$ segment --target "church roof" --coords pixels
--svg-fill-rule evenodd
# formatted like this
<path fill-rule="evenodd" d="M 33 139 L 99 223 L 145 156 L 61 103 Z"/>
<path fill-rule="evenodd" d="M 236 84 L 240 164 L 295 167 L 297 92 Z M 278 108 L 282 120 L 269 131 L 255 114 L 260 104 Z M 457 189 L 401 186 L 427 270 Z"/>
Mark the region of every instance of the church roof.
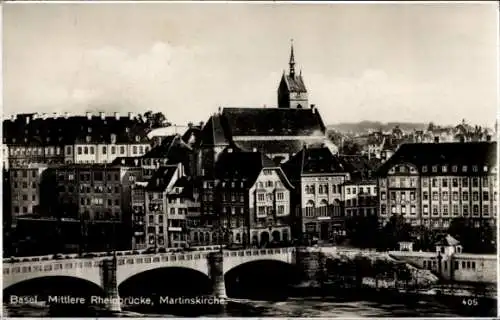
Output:
<path fill-rule="evenodd" d="M 289 92 L 304 93 L 308 92 L 307 91 L 301 74 L 292 76 L 283 74 L 281 82 L 282 81 L 284 81 L 287 87 Z"/>
<path fill-rule="evenodd" d="M 222 112 L 221 126 L 227 125 L 226 131 L 230 131 L 231 136 L 308 136 L 317 133 L 325 133 L 325 126 L 317 108 L 305 109 L 273 108 L 224 108 Z"/>

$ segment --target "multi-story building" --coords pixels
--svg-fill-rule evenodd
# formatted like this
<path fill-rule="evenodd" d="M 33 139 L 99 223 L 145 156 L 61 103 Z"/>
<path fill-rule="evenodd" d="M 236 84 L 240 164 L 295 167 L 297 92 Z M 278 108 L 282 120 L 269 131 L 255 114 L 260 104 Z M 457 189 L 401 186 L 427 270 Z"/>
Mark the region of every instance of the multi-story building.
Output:
<path fill-rule="evenodd" d="M 284 170 L 294 186 L 291 202 L 294 218 L 294 237 L 301 239 L 312 239 L 316 238 L 322 241 L 327 241 L 332 238 L 333 234 L 344 229 L 344 217 L 342 203 L 343 195 L 342 188 L 345 182 L 349 180 L 351 175 L 349 171 L 350 167 L 340 158 L 332 154 L 326 146 L 320 148 L 305 148 L 283 165 Z"/>
<path fill-rule="evenodd" d="M 185 220 L 186 212 L 177 207 L 173 202 L 169 203 L 169 200 L 174 198 L 171 194 L 179 194 L 182 188 L 179 184 L 179 180 L 184 177 L 184 169 L 182 163 L 174 165 L 160 166 L 149 181 L 144 189 L 145 201 L 145 222 L 147 246 L 151 248 L 158 248 L 176 246 L 181 246 L 181 244 L 186 242 Z M 170 218 L 176 222 L 169 222 Z M 182 224 L 179 220 L 183 220 Z M 168 210 L 175 209 L 172 211 Z"/>
<path fill-rule="evenodd" d="M 8 170 L 10 186 L 10 202 L 12 211 L 11 215 L 14 221 L 17 217 L 32 215 L 41 215 L 46 210 L 42 210 L 42 202 L 48 200 L 46 196 L 51 196 L 45 191 L 50 191 L 41 187 L 46 175 L 48 166 L 43 164 L 30 164 L 24 167 L 15 167 Z"/>
<path fill-rule="evenodd" d="M 343 186 L 344 209 L 346 218 L 359 216 L 364 217 L 373 216 L 377 216 L 378 204 L 377 180 L 354 180 L 345 182 Z"/>
<path fill-rule="evenodd" d="M 132 215 L 131 219 L 132 227 L 132 249 L 143 249 L 147 248 L 148 242 L 147 244 L 146 233 L 147 233 L 145 217 L 146 207 L 145 201 L 146 201 L 145 189 L 147 185 L 147 182 L 136 181 L 132 186 L 131 191 L 131 205 Z"/>
<path fill-rule="evenodd" d="M 406 144 L 401 146 L 391 159 L 382 165 L 378 171 L 379 203 L 379 216 L 381 221 L 386 221 L 393 215 L 402 215 L 411 225 L 421 225 L 432 228 L 448 228 L 452 219 L 460 217 L 471 219 L 477 227 L 482 219 L 492 223 L 496 222 L 497 202 L 497 183 L 496 142 L 471 142 L 466 143 Z"/>
<path fill-rule="evenodd" d="M 4 144 L 8 146 L 8 161 L 10 166 L 22 166 L 32 163 L 58 164 L 67 163 L 110 163 L 117 157 L 140 156 L 147 152 L 150 147 L 146 134 L 149 129 L 146 123 L 139 120 L 131 113 L 126 117 L 121 117 L 117 112 L 112 116 L 107 116 L 101 112 L 98 117 L 88 113 L 84 116 L 74 116 L 70 117 L 67 113 L 63 116 L 56 114 L 50 117 L 46 115 L 32 114 L 24 114 L 15 116 L 3 121 L 3 130 Z"/>
<path fill-rule="evenodd" d="M 228 243 L 249 244 L 263 246 L 291 240 L 290 192 L 293 188 L 281 168 L 265 155 L 256 151 L 247 152 L 235 147 L 227 147 L 221 154 L 216 166 L 214 184 L 210 185 L 214 181 L 205 181 L 204 189 L 212 189 L 213 201 L 209 203 L 215 208 L 219 220 L 217 225 L 219 229 L 216 241 L 223 239 L 222 243 Z"/>

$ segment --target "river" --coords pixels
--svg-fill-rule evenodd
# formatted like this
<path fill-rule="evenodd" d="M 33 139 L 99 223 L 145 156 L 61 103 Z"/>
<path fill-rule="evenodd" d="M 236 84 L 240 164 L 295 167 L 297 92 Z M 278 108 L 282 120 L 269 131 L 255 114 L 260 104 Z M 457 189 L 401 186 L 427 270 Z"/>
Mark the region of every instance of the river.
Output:
<path fill-rule="evenodd" d="M 331 318 L 366 317 L 449 317 L 482 316 L 494 317 L 496 313 L 496 300 L 492 300 L 487 303 L 482 302 L 475 308 L 460 307 L 459 303 L 440 302 L 430 296 L 423 299 L 378 299 L 362 300 L 321 297 L 295 298 L 291 297 L 280 301 L 263 301 L 244 299 L 230 299 L 226 304 L 208 307 L 191 306 L 169 310 L 135 310 L 126 308 L 123 312 L 112 315 L 108 313 L 94 309 L 87 308 L 78 310 L 74 309 L 55 313 L 48 307 L 7 306 L 8 317 L 55 317 L 59 316 L 72 317 L 101 317 L 108 316 L 131 317 L 176 317 L 180 316 L 193 317 L 201 316 L 216 317 L 326 317 Z"/>

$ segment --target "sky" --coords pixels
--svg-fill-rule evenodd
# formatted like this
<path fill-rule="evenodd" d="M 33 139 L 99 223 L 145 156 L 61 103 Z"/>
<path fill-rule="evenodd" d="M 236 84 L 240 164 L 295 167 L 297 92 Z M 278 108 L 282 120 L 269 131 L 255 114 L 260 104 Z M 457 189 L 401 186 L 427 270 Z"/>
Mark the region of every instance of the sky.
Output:
<path fill-rule="evenodd" d="M 309 94 L 309 101 L 317 106 L 326 123 L 369 121 L 429 122 L 455 124 L 465 118 L 469 123 L 493 126 L 498 104 L 498 5 L 493 1 L 489 3 L 351 4 L 251 4 L 155 3 L 75 4 L 7 3 L 3 5 L 3 110 L 5 115 L 24 112 L 83 114 L 87 111 L 98 112 L 142 113 L 148 110 L 163 112 L 170 121 L 181 125 L 205 120 L 220 107 L 275 107 L 277 103 L 277 89 L 282 73 L 288 66 L 291 38 L 295 49 L 296 68 L 301 69 Z"/>

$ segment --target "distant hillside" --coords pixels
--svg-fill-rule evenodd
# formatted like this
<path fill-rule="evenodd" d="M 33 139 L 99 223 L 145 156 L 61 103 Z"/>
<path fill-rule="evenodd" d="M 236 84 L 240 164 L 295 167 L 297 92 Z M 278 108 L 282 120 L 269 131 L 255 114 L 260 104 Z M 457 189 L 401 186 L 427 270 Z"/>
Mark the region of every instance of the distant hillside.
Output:
<path fill-rule="evenodd" d="M 380 130 L 384 131 L 391 130 L 397 125 L 404 131 L 411 130 L 423 130 L 428 127 L 428 123 L 420 123 L 390 122 L 386 123 L 370 121 L 361 121 L 363 122 L 351 123 L 342 123 L 327 125 L 328 129 L 332 129 L 341 132 L 355 132 L 357 133 L 366 132 L 370 130 Z"/>

